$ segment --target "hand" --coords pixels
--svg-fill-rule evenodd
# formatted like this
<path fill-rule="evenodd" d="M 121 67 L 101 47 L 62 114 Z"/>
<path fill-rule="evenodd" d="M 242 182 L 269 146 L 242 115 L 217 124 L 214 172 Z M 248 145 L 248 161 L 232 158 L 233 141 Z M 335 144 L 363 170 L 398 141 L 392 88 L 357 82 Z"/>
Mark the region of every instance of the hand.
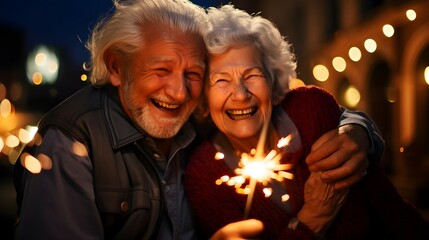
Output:
<path fill-rule="evenodd" d="M 361 126 L 353 124 L 348 124 L 326 133 L 319 138 L 313 145 L 311 149 L 311 153 L 307 156 L 306 161 L 311 172 L 322 172 L 321 178 L 324 182 L 333 184 L 335 189 L 338 190 L 346 188 L 359 181 L 364 175 L 365 170 L 369 164 L 367 157 L 367 153 L 370 146 L 370 141 L 366 130 Z"/>
<path fill-rule="evenodd" d="M 348 193 L 348 189 L 344 189 L 339 191 L 335 191 L 332 185 L 323 182 L 320 177 L 321 173 L 312 172 L 306 182 L 304 188 L 304 204 L 297 216 L 300 222 L 304 224 L 316 234 L 321 235 L 327 230 L 330 224 L 335 218 L 339 210 L 345 201 Z"/>
<path fill-rule="evenodd" d="M 264 229 L 263 223 L 261 221 L 254 219 L 250 219 L 232 223 L 231 223 L 218 230 L 209 240 L 235 240 L 250 239 L 254 239 L 261 234 Z"/>

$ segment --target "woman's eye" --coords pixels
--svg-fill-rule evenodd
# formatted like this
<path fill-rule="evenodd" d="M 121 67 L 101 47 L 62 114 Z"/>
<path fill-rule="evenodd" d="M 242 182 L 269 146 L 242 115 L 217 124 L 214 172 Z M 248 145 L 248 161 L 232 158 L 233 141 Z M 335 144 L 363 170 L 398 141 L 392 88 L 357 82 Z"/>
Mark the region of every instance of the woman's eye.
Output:
<path fill-rule="evenodd" d="M 246 79 L 258 78 L 262 78 L 265 77 L 261 74 L 251 74 L 253 75 L 249 75 L 244 78 Z"/>
<path fill-rule="evenodd" d="M 169 72 L 168 69 L 164 68 L 157 68 L 159 69 L 155 69 L 155 73 L 160 76 L 164 76 L 168 75 Z"/>

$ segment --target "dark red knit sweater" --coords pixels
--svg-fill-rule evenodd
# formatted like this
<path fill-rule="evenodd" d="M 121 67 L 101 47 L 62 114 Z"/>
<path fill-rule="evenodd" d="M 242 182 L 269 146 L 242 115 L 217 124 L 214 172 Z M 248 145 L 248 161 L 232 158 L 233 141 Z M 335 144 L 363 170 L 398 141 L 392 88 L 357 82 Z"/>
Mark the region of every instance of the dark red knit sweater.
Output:
<path fill-rule="evenodd" d="M 289 92 L 281 104 L 296 126 L 301 136 L 302 149 L 282 161 L 296 164 L 294 171 L 294 180 L 286 180 L 282 182 L 288 190 L 292 211 L 288 213 L 279 207 L 272 201 L 264 197 L 260 185 L 256 189 L 249 217 L 261 220 L 265 225 L 264 239 L 314 239 L 313 233 L 304 225 L 300 224 L 296 230 L 290 230 L 287 226 L 291 218 L 295 217 L 303 203 L 303 190 L 304 184 L 309 175 L 305 159 L 311 149 L 311 145 L 324 133 L 337 127 L 341 113 L 338 105 L 332 95 L 317 87 L 302 87 Z M 429 226 L 412 206 L 405 203 L 392 185 L 380 170 L 379 166 L 372 164 L 368 170 L 368 175 L 352 188 L 346 201 L 326 235 L 326 239 L 426 239 L 429 235 Z M 192 155 L 186 174 L 185 183 L 187 194 L 201 228 L 202 235 L 207 238 L 219 229 L 229 223 L 242 220 L 247 196 L 235 193 L 235 189 L 224 184 L 220 185 L 215 184 L 216 179 L 224 175 L 235 176 L 223 160 L 214 160 L 216 151 L 211 142 L 207 141 L 201 144 Z"/>

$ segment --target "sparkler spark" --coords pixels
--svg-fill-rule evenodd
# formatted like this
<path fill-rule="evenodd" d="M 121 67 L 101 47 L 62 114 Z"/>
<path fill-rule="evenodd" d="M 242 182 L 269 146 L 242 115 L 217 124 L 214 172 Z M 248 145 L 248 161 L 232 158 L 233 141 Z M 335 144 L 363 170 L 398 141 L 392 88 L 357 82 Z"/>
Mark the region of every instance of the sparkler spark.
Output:
<path fill-rule="evenodd" d="M 281 164 L 280 161 L 282 157 L 282 154 L 273 149 L 266 155 L 264 155 L 265 140 L 266 138 L 269 120 L 263 126 L 256 150 L 254 149 L 249 153 L 243 153 L 237 169 L 235 169 L 236 176 L 228 177 L 230 176 L 223 176 L 216 181 L 217 186 L 224 183 L 230 186 L 234 186 L 238 194 L 248 194 L 244 216 L 246 220 L 250 211 L 252 201 L 255 187 L 258 182 L 266 185 L 273 179 L 282 182 L 285 178 L 289 179 L 293 179 L 293 174 L 286 171 L 292 169 L 293 165 L 291 164 Z M 292 137 L 291 134 L 286 137 L 280 139 L 277 145 L 279 149 L 288 145 Z M 271 196 L 271 189 L 265 188 L 264 193 L 266 197 Z M 223 159 L 223 154 L 219 152 L 215 155 L 217 159 Z M 282 195 L 282 202 L 289 200 L 289 195 L 285 194 L 288 196 Z M 246 182 L 247 179 L 249 183 L 243 186 Z"/>

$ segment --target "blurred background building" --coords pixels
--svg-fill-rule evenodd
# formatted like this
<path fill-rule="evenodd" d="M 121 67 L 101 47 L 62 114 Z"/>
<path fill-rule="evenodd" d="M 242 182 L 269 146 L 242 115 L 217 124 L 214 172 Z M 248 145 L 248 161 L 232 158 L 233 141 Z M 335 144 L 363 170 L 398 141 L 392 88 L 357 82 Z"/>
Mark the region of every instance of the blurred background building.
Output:
<path fill-rule="evenodd" d="M 364 111 L 375 121 L 386 141 L 386 150 L 381 164 L 390 178 L 403 196 L 416 206 L 429 221 L 429 11 L 429 0 L 324 0 L 238 0 L 232 1 L 200 0 L 194 2 L 205 7 L 231 2 L 238 7 L 253 13 L 258 13 L 274 22 L 292 45 L 298 61 L 298 78 L 296 84 L 318 85 L 332 92 L 340 103 L 348 108 Z M 29 126 L 35 126 L 42 115 L 73 92 L 87 84 L 87 74 L 82 66 L 88 57 L 84 44 L 94 24 L 108 13 L 112 5 L 110 0 L 57 1 L 53 0 L 0 1 L 0 4 L 0 112 L 0 220 L 1 238 L 11 238 L 15 212 L 15 194 L 12 182 L 13 165 L 22 146 L 33 133 Z"/>

